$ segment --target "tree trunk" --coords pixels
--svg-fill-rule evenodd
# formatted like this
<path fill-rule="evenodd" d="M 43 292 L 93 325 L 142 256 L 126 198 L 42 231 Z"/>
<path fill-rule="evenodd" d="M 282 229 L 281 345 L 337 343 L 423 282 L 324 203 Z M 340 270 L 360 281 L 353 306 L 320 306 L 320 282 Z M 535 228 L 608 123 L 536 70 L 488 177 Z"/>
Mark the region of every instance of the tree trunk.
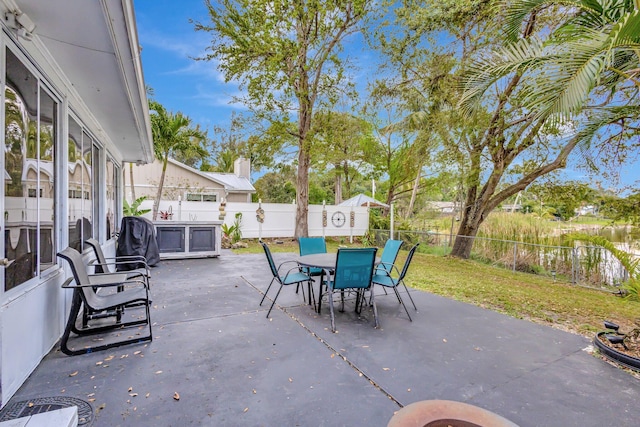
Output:
<path fill-rule="evenodd" d="M 422 163 L 420 163 L 418 167 L 418 169 L 411 196 L 410 203 L 408 209 L 407 216 L 411 216 L 413 214 L 415 202 L 416 201 L 420 180 L 422 169 Z"/>
<path fill-rule="evenodd" d="M 474 241 L 478 231 L 479 227 L 484 220 L 481 212 L 475 205 L 470 209 L 465 210 L 454 243 L 451 253 L 452 256 L 464 259 L 468 259 L 470 256 Z"/>
<path fill-rule="evenodd" d="M 130 182 L 131 192 L 132 198 L 131 203 L 135 202 L 136 198 L 134 182 L 133 165 L 134 167 L 133 163 L 129 163 L 130 167 L 129 168 L 130 178 Z"/>
<path fill-rule="evenodd" d="M 342 184 L 342 180 L 341 165 L 338 163 L 334 164 L 334 169 L 336 173 L 334 183 L 334 204 L 339 204 L 343 199 Z"/>
<path fill-rule="evenodd" d="M 166 170 L 168 161 L 167 160 L 167 155 L 163 160 L 163 165 L 160 180 L 158 186 L 158 190 L 156 198 L 153 205 L 152 216 L 153 221 L 156 221 L 159 208 L 159 204 L 161 199 Z"/>
<path fill-rule="evenodd" d="M 344 179 L 343 181 L 346 188 L 346 194 L 348 198 L 351 198 L 353 195 L 351 191 L 351 182 L 349 172 L 349 166 L 347 161 L 343 161 L 343 175 Z M 341 192 L 341 198 L 342 196 L 342 190 Z M 336 204 L 338 203 L 337 201 Z"/>
<path fill-rule="evenodd" d="M 296 206 L 296 216 L 295 237 L 308 237 L 308 211 L 309 189 L 308 176 L 310 164 L 310 155 L 304 148 L 304 144 L 300 144 L 298 159 Z"/>
<path fill-rule="evenodd" d="M 342 202 L 343 198 L 342 193 L 342 185 L 341 174 L 337 173 L 336 172 L 334 184 L 334 189 L 335 197 L 334 204 L 338 204 Z M 336 165 L 336 169 L 337 171 L 337 167 Z"/>

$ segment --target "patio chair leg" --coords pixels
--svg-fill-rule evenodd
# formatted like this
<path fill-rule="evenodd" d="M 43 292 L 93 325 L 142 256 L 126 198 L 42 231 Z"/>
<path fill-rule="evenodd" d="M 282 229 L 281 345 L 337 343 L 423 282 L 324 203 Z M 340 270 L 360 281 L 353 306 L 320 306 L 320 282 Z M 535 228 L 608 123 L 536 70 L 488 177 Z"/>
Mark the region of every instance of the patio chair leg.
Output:
<path fill-rule="evenodd" d="M 411 295 L 406 285 L 403 280 L 403 285 L 413 305 L 415 310 L 417 311 L 417 308 L 414 301 L 413 300 Z"/>
<path fill-rule="evenodd" d="M 331 325 L 331 329 L 334 334 L 336 332 L 334 316 L 334 310 L 333 297 L 333 293 L 330 289 L 329 294 L 329 301 L 330 311 Z"/>
<path fill-rule="evenodd" d="M 270 288 L 273 283 L 275 279 L 274 277 L 270 283 L 268 287 L 263 296 L 259 305 L 261 306 L 264 301 L 266 297 L 268 292 L 269 292 Z"/>
<path fill-rule="evenodd" d="M 280 292 L 282 289 L 283 285 L 280 285 L 280 288 L 279 288 L 277 293 L 274 299 L 268 312 L 266 317 L 269 318 L 270 313 L 272 310 L 278 297 Z M 266 292 L 265 295 L 266 297 Z"/>
<path fill-rule="evenodd" d="M 407 309 L 407 308 L 402 299 L 397 288 L 398 287 L 393 287 L 394 291 L 400 303 L 403 307 L 405 310 L 406 314 L 407 314 L 410 321 L 412 322 L 412 319 Z"/>
<path fill-rule="evenodd" d="M 371 287 L 371 300 L 373 308 L 374 316 L 374 326 L 375 328 L 379 328 L 379 324 L 377 311 L 377 307 L 375 303 L 374 294 L 374 289 L 372 285 Z"/>

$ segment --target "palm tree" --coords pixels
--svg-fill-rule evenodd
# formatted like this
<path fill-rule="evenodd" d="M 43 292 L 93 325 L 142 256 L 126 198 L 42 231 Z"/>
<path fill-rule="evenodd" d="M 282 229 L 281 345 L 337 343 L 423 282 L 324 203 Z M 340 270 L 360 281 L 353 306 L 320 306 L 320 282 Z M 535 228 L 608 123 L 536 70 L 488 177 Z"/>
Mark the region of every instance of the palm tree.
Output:
<path fill-rule="evenodd" d="M 192 128 L 191 119 L 179 112 L 175 114 L 169 112 L 159 103 L 155 101 L 150 101 L 149 104 L 151 113 L 150 117 L 154 144 L 154 151 L 155 155 L 162 163 L 162 170 L 158 188 L 158 192 L 152 209 L 153 220 L 156 220 L 164 183 L 168 159 L 174 153 L 185 153 L 194 154 L 202 158 L 208 154 L 201 144 L 201 142 L 206 140 L 206 134 L 200 130 L 199 126 Z"/>
<path fill-rule="evenodd" d="M 504 0 L 508 22 L 506 28 L 507 36 L 512 43 L 488 54 L 476 61 L 466 74 L 464 95 L 460 105 L 468 109 L 480 102 L 481 97 L 495 82 L 512 73 L 527 73 L 523 101 L 523 105 L 540 116 L 551 117 L 555 124 L 570 120 L 589 109 L 589 122 L 598 122 L 602 125 L 612 124 L 629 118 L 638 119 L 638 93 L 640 86 L 640 0 L 528 0 L 512 2 Z M 552 7 L 568 8 L 568 18 L 557 27 L 545 41 L 535 35 L 525 39 L 515 39 L 524 21 L 542 13 Z"/>

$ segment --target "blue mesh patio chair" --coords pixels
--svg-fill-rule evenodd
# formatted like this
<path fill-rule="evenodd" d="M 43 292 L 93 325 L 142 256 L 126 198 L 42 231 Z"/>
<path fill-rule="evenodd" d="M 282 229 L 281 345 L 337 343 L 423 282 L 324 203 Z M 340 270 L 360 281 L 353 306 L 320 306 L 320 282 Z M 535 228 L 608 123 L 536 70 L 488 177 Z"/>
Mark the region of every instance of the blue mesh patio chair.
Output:
<path fill-rule="evenodd" d="M 327 252 L 325 239 L 322 237 L 298 237 L 299 248 L 299 252 L 300 256 L 312 254 L 325 253 Z M 303 267 L 302 271 L 311 276 L 319 276 L 323 274 L 323 270 L 319 268 L 315 268 Z"/>
<path fill-rule="evenodd" d="M 418 243 L 410 249 L 404 265 L 400 272 L 395 266 L 391 272 L 383 271 L 382 274 L 376 273 L 372 279 L 372 283 L 382 286 L 384 289 L 389 288 L 393 289 L 399 302 L 404 308 L 408 316 L 410 321 L 412 321 L 411 317 L 397 288 L 401 284 L 403 285 L 416 311 L 418 310 L 404 281 L 404 279 L 415 252 L 420 243 Z M 398 274 L 397 278 L 392 277 L 394 274 Z"/>
<path fill-rule="evenodd" d="M 265 243 L 261 241 L 261 245 L 262 245 L 270 267 L 273 277 L 260 303 L 260 307 L 265 299 L 273 283 L 278 282 L 280 286 L 268 312 L 266 317 L 269 318 L 270 313 L 275 304 L 280 292 L 284 286 L 298 284 L 305 282 L 309 283 L 313 279 L 308 275 L 302 272 L 301 272 L 295 260 L 285 261 L 276 267 L 275 263 L 272 256 L 269 248 Z M 282 274 L 280 272 L 282 266 L 288 263 L 292 263 L 296 265 Z M 304 287 L 303 289 L 303 299 L 304 297 Z"/>
<path fill-rule="evenodd" d="M 298 239 L 300 256 L 322 253 L 327 253 L 325 237 L 299 237 Z M 320 282 L 322 285 L 322 278 L 324 270 L 320 268 L 308 267 L 301 267 L 302 272 L 311 276 L 320 276 Z M 312 304 L 312 298 L 315 300 L 315 297 L 310 286 L 309 291 L 309 304 Z M 299 291 L 297 287 L 296 292 Z"/>
<path fill-rule="evenodd" d="M 385 272 L 390 272 L 393 270 L 394 264 L 399 252 L 401 246 L 404 241 L 398 240 L 388 239 L 385 244 L 381 258 L 380 262 L 377 264 L 375 274 L 385 274 Z"/>
<path fill-rule="evenodd" d="M 336 332 L 335 324 L 333 294 L 336 292 L 341 292 L 342 298 L 342 312 L 344 309 L 344 292 L 347 291 L 355 290 L 357 295 L 356 300 L 356 312 L 359 312 L 364 296 L 364 291 L 368 289 L 371 290 L 371 303 L 373 307 L 374 315 L 375 327 L 378 327 L 377 309 L 375 303 L 371 279 L 373 275 L 377 248 L 342 248 L 338 250 L 333 277 L 332 278 L 329 271 L 325 272 L 327 278 L 325 283 L 327 287 L 329 300 L 332 332 Z"/>

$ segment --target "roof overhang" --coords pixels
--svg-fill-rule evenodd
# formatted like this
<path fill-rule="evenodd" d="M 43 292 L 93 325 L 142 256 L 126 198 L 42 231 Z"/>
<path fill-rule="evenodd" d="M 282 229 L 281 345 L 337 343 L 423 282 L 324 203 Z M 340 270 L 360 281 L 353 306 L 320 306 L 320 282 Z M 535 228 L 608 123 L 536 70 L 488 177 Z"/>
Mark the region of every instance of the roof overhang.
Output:
<path fill-rule="evenodd" d="M 4 10 L 22 12 L 36 25 L 30 40 L 19 38 L 21 44 L 28 50 L 38 52 L 50 76 L 50 70 L 56 71 L 53 85 L 64 85 L 66 95 L 75 100 L 71 107 L 84 109 L 95 121 L 90 125 L 101 140 L 105 139 L 118 150 L 122 161 L 146 163 L 153 161 L 153 146 L 148 107 L 133 5 L 131 0 L 0 0 Z"/>

